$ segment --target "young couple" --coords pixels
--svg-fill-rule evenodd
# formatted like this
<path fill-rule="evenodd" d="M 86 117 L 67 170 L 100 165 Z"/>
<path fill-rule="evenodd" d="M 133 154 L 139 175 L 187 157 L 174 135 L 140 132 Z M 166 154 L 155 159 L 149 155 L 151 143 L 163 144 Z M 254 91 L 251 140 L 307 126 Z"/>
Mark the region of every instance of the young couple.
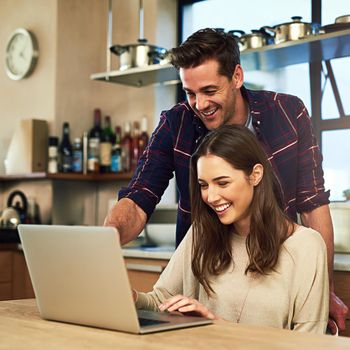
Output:
<path fill-rule="evenodd" d="M 235 322 L 319 333 L 325 333 L 328 320 L 329 296 L 326 249 L 323 239 L 315 230 L 295 224 L 283 211 L 278 197 L 273 173 L 265 153 L 254 134 L 244 126 L 225 125 L 207 134 L 191 159 L 190 179 L 192 226 L 179 246 L 151 292 L 145 293 L 133 291 L 135 303 L 138 308 L 198 315 L 213 319 L 219 318 Z"/>

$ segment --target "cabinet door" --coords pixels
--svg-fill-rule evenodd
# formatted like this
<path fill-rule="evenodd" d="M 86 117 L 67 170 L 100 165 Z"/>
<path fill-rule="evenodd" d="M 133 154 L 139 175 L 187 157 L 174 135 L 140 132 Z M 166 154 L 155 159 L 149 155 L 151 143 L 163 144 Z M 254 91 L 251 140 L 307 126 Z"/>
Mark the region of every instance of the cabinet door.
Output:
<path fill-rule="evenodd" d="M 8 300 L 12 298 L 12 252 L 6 251 L 0 251 L 0 300 Z"/>
<path fill-rule="evenodd" d="M 152 290 L 153 286 L 159 278 L 160 274 L 166 266 L 169 260 L 147 259 L 129 258 L 125 258 L 126 268 L 127 266 L 129 280 L 132 288 L 143 292 L 147 292 Z"/>
<path fill-rule="evenodd" d="M 350 272 L 340 271 L 335 271 L 334 273 L 334 277 L 335 291 L 338 297 L 340 297 L 344 303 L 348 306 L 348 307 L 350 311 Z M 350 337 L 350 314 L 348 314 L 346 324 L 346 329 L 344 332 L 340 332 L 340 335 Z"/>
<path fill-rule="evenodd" d="M 29 274 L 25 260 L 24 255 L 22 251 L 13 251 L 13 279 L 12 283 L 14 288 L 12 288 L 13 292 L 12 299 L 19 299 L 34 298 L 34 293 L 31 282 Z"/>

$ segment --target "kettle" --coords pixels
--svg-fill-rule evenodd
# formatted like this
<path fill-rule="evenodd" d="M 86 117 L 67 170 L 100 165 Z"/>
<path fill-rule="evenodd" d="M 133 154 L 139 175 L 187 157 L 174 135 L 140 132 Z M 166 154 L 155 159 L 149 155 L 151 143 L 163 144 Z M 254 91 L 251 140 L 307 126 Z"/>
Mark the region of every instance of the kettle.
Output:
<path fill-rule="evenodd" d="M 15 229 L 19 223 L 28 223 L 27 211 L 28 205 L 27 199 L 24 193 L 18 190 L 15 191 L 11 192 L 8 198 L 7 203 L 7 208 L 5 208 L 1 214 L 0 219 L 0 228 L 11 229 Z M 14 204 L 15 197 L 19 197 L 20 201 L 16 201 Z"/>

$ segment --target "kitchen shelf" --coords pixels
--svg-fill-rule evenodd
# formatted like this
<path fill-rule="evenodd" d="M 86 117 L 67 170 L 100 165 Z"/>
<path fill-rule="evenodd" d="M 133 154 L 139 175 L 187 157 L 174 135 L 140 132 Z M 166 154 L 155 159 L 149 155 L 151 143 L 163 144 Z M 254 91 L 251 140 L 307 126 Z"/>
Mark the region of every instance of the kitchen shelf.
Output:
<path fill-rule="evenodd" d="M 113 181 L 130 180 L 132 177 L 133 173 L 131 172 L 123 172 L 125 173 L 120 173 L 114 174 L 110 173 L 102 174 L 84 174 L 68 173 L 48 174 L 46 178 L 54 180 L 75 181 L 95 181 L 99 182 L 108 181 Z"/>
<path fill-rule="evenodd" d="M 266 71 L 284 67 L 295 64 L 315 62 L 350 56 L 350 29 L 329 33 L 309 36 L 308 38 L 271 45 L 268 45 L 258 49 L 249 49 L 241 52 L 241 64 L 246 71 L 262 70 Z"/>
<path fill-rule="evenodd" d="M 133 174 L 132 172 L 119 173 L 115 174 L 87 174 L 67 173 L 47 174 L 43 172 L 37 173 L 24 174 L 8 175 L 0 175 L 0 181 L 16 181 L 37 180 L 44 179 L 66 181 L 94 181 L 98 182 L 109 181 L 122 181 L 126 180 L 127 181 L 131 179 Z"/>
<path fill-rule="evenodd" d="M 131 68 L 123 71 L 117 70 L 101 73 L 96 73 L 91 75 L 90 78 L 93 80 L 97 80 L 107 82 L 120 84 L 132 86 L 136 87 L 140 87 L 157 84 L 170 85 L 179 83 L 179 79 L 177 70 L 170 64 L 155 64 L 144 67 Z"/>
<path fill-rule="evenodd" d="M 18 174 L 4 175 L 6 174 L 0 175 L 0 181 L 12 181 L 31 180 L 38 180 L 47 178 L 47 174 L 44 172 L 37 172 L 33 173 L 22 174 Z"/>
<path fill-rule="evenodd" d="M 258 49 L 249 49 L 241 52 L 241 61 L 243 68 L 247 71 L 254 71 L 258 70 L 267 71 L 284 67 L 295 64 L 315 62 L 350 56 L 350 29 L 349 29 L 329 33 L 309 36 L 308 38 L 271 45 L 268 45 Z M 169 85 L 179 83 L 178 71 L 170 64 L 155 64 L 145 67 L 131 68 L 123 71 L 117 70 L 107 72 L 91 74 L 90 79 L 95 80 L 138 87 L 157 84 Z"/>

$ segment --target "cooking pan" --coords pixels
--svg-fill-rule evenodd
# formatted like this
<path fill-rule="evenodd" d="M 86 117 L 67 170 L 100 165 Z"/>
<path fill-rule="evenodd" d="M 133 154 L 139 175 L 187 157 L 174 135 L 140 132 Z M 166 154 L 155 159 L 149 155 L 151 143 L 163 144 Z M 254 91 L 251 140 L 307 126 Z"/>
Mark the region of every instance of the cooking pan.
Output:
<path fill-rule="evenodd" d="M 333 32 L 341 30 L 350 29 L 350 15 L 344 15 L 340 16 L 335 19 L 335 23 L 329 24 L 322 27 L 321 30 L 327 33 Z"/>
<path fill-rule="evenodd" d="M 139 38 L 137 43 L 125 45 L 114 45 L 110 47 L 110 51 L 118 56 L 119 56 L 120 63 L 119 70 L 124 70 L 135 67 L 142 67 L 150 65 L 150 64 L 165 63 L 167 62 L 167 50 L 161 47 L 156 46 L 148 44 L 148 40 L 144 38 L 143 27 L 143 2 L 144 1 L 140 0 L 139 13 Z"/>
<path fill-rule="evenodd" d="M 273 27 L 265 26 L 262 28 L 266 31 L 274 33 L 274 43 L 277 44 L 287 41 L 293 41 L 297 40 L 302 39 L 312 34 L 314 34 L 318 31 L 318 27 L 316 24 L 304 22 L 301 21 L 302 17 L 298 16 L 292 16 L 292 22 L 285 23 L 277 25 Z"/>

